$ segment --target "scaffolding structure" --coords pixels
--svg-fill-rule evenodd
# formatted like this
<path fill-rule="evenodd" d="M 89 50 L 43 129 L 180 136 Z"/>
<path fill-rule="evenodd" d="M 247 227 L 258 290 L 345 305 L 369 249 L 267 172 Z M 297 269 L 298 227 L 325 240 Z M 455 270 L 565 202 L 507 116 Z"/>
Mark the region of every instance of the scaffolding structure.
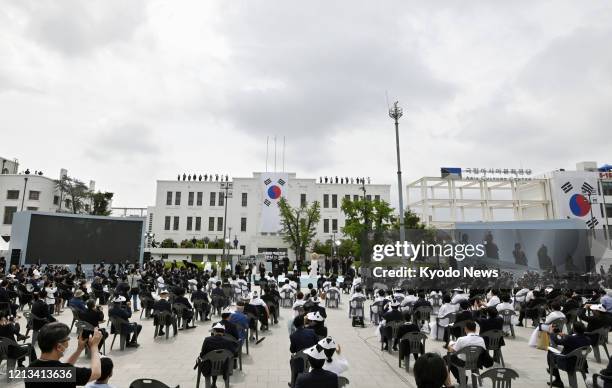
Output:
<path fill-rule="evenodd" d="M 554 218 L 551 197 L 551 192 L 549 180 L 544 178 L 537 178 L 526 180 L 522 179 L 502 178 L 475 179 L 450 177 L 423 177 L 407 185 L 407 198 L 408 208 L 419 216 L 423 223 L 440 228 L 453 228 L 456 222 L 524 220 L 545 220 Z M 499 219 L 498 215 L 500 211 L 506 214 L 506 219 Z"/>

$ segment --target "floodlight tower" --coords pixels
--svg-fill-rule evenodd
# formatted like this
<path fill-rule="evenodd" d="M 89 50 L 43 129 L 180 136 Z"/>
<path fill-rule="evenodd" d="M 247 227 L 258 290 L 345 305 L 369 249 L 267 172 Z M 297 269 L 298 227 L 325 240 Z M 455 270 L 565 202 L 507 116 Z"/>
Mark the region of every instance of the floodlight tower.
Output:
<path fill-rule="evenodd" d="M 398 107 L 398 101 L 396 101 L 393 106 L 393 108 L 389 109 L 389 116 L 394 119 L 395 127 L 396 142 L 397 164 L 398 193 L 399 197 L 399 240 L 402 245 L 405 240 L 404 217 L 403 197 L 402 180 L 401 172 L 400 153 L 399 130 L 399 119 L 403 114 L 402 108 Z"/>

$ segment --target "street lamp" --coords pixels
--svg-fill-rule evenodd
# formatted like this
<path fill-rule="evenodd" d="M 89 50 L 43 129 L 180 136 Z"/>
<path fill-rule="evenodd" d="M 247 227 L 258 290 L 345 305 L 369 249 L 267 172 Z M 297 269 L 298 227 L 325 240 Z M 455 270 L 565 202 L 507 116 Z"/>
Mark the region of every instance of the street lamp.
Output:
<path fill-rule="evenodd" d="M 232 191 L 230 191 L 233 187 L 233 182 L 220 182 L 220 187 L 224 192 L 224 207 L 223 232 L 223 242 L 224 242 L 223 246 L 222 257 L 226 257 L 226 246 L 227 218 L 227 211 L 228 199 L 232 197 Z M 231 227 L 230 229 L 230 236 L 231 234 Z M 229 237 L 227 240 L 229 243 Z"/>
<path fill-rule="evenodd" d="M 402 109 L 398 105 L 398 100 L 394 104 L 392 109 L 389 109 L 389 115 L 394 121 L 395 125 L 396 143 L 397 165 L 398 190 L 399 198 L 399 218 L 400 216 L 399 225 L 399 240 L 402 245 L 405 239 L 404 218 L 403 198 L 402 181 L 401 173 L 400 154 L 399 127 L 399 118 L 402 117 L 403 113 Z"/>
<path fill-rule="evenodd" d="M 147 240 L 147 247 L 151 248 L 151 242 L 152 240 L 155 236 L 155 234 L 151 232 L 147 232 L 145 233 L 145 237 Z"/>

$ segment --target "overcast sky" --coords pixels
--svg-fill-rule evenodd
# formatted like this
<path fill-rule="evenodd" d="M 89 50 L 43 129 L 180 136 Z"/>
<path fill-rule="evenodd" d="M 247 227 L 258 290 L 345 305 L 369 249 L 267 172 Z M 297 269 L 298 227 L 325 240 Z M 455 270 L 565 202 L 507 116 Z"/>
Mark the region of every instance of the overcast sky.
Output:
<path fill-rule="evenodd" d="M 280 144 L 286 136 L 286 169 L 306 178 L 327 175 L 371 176 L 376 184 L 396 182 L 395 137 L 392 122 L 387 113 L 387 101 L 399 100 L 404 110 L 400 129 L 404 183 L 426 175 L 438 175 L 440 166 L 530 168 L 538 172 L 558 168 L 572 168 L 580 160 L 611 162 L 612 84 L 612 6 L 610 2 L 532 1 L 409 2 L 405 1 L 192 1 L 0 1 L 0 156 L 20 160 L 22 169 L 41 170 L 54 179 L 62 167 L 83 181 L 96 180 L 98 188 L 115 192 L 114 206 L 142 207 L 153 204 L 156 179 L 176 179 L 177 173 L 220 173 L 243 177 L 265 169 L 266 137 L 276 135 Z"/>

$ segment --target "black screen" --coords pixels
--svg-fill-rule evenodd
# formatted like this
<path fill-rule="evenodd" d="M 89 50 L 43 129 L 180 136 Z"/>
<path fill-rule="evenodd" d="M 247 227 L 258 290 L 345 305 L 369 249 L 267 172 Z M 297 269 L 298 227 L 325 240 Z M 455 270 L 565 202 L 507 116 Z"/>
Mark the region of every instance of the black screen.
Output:
<path fill-rule="evenodd" d="M 26 257 L 26 263 L 30 264 L 39 261 L 43 264 L 74 264 L 79 260 L 84 264 L 95 264 L 103 261 L 110 263 L 128 260 L 132 261 L 140 259 L 143 221 L 130 220 L 71 217 L 55 215 L 50 216 L 36 214 L 32 214 L 30 225 Z"/>

